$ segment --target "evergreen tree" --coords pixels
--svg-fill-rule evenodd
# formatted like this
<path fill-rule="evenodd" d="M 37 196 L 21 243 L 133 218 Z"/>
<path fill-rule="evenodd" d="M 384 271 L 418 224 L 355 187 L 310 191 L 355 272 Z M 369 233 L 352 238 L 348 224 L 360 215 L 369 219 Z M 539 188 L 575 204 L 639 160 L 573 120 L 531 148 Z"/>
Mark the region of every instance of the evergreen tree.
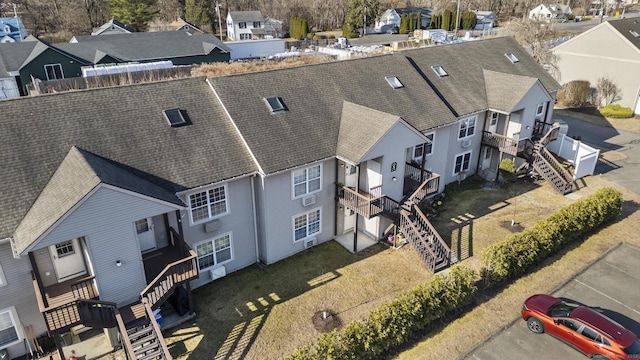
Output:
<path fill-rule="evenodd" d="M 306 19 L 298 18 L 293 16 L 290 20 L 290 36 L 297 39 L 301 39 L 305 36 L 307 35 L 308 29 L 307 23 Z"/>
<path fill-rule="evenodd" d="M 148 22 L 152 19 L 155 13 L 152 9 L 156 2 L 156 0 L 109 0 L 109 7 L 111 16 L 121 22 L 131 27 L 137 32 L 146 30 Z"/>
<path fill-rule="evenodd" d="M 345 22 L 347 24 L 353 29 L 358 29 L 366 27 L 366 25 L 375 22 L 376 18 L 381 14 L 382 10 L 379 0 L 348 0 L 346 11 Z M 364 24 L 365 13 L 366 15 L 366 20 L 367 24 Z"/>
<path fill-rule="evenodd" d="M 414 18 L 413 13 L 409 13 L 408 17 L 409 31 L 411 31 L 415 30 L 414 22 Z"/>
<path fill-rule="evenodd" d="M 461 28 L 465 30 L 474 30 L 477 22 L 477 18 L 475 13 L 471 11 L 466 11 L 461 14 Z"/>
<path fill-rule="evenodd" d="M 208 25 L 212 24 L 212 16 L 211 12 L 212 6 L 211 0 L 185 0 L 185 20 L 190 23 L 197 26 Z"/>
<path fill-rule="evenodd" d="M 443 12 L 442 16 L 442 20 L 441 29 L 443 29 L 449 31 L 453 30 L 455 20 L 452 19 L 453 13 L 450 9 L 445 9 Z"/>
<path fill-rule="evenodd" d="M 416 28 L 417 29 L 422 29 L 422 15 L 421 11 L 418 11 L 417 15 Z"/>
<path fill-rule="evenodd" d="M 402 14 L 400 23 L 399 32 L 401 34 L 406 34 L 409 32 L 409 28 L 408 21 L 406 14 Z"/>

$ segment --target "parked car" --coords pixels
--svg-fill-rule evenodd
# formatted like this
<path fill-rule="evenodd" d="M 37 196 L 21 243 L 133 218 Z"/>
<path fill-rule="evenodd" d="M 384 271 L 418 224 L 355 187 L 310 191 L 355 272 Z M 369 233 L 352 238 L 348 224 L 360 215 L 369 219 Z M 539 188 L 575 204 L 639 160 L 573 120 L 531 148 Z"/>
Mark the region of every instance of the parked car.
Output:
<path fill-rule="evenodd" d="M 592 308 L 576 303 L 565 301 L 546 294 L 538 294 L 530 297 L 524 302 L 521 314 L 531 332 L 538 334 L 546 332 L 580 351 L 593 359 L 638 359 L 640 355 L 640 342 L 635 334 L 621 325 Z"/>
<path fill-rule="evenodd" d="M 398 34 L 399 32 L 399 28 L 393 24 L 385 24 L 387 25 L 383 25 L 380 29 L 380 33 L 387 34 Z"/>

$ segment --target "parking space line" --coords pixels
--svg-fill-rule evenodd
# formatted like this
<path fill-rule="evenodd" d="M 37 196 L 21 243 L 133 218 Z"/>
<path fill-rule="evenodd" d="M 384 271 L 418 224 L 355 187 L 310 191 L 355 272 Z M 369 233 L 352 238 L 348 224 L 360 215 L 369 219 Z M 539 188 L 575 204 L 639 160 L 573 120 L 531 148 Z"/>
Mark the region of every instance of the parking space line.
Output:
<path fill-rule="evenodd" d="M 603 296 L 632 311 L 640 315 L 640 311 L 630 307 L 623 303 L 617 300 L 598 290 L 577 279 L 575 279 L 575 281 L 584 286 Z"/>
<path fill-rule="evenodd" d="M 625 274 L 637 280 L 640 280 L 638 277 L 633 274 L 630 273 L 612 264 L 605 261 L 603 263 Z"/>

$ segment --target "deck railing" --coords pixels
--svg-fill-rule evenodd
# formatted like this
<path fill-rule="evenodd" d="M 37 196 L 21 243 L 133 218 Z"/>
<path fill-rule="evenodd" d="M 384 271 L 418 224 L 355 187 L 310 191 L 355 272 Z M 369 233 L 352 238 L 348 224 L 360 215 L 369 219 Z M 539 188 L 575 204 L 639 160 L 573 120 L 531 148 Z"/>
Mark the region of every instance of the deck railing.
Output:
<path fill-rule="evenodd" d="M 345 186 L 339 186 L 337 191 L 338 195 L 338 202 L 347 208 L 352 210 L 368 219 L 380 215 L 383 211 L 383 205 L 381 202 L 380 197 L 373 197 L 369 194 L 361 194 L 349 187 Z"/>
<path fill-rule="evenodd" d="M 198 277 L 196 255 L 195 251 L 186 244 L 175 230 L 171 228 L 170 230 L 171 236 L 175 243 L 187 256 L 182 259 L 171 263 L 166 266 L 161 273 L 154 278 L 141 293 L 141 298 L 147 300 L 151 308 L 155 309 L 163 303 L 171 294 L 174 287 L 178 285 Z"/>
<path fill-rule="evenodd" d="M 413 247 L 429 270 L 434 273 L 450 266 L 452 258 L 452 253 L 450 249 L 416 204 L 413 204 L 410 212 L 406 210 L 401 210 L 399 227 L 403 234 Z"/>
<path fill-rule="evenodd" d="M 496 148 L 505 153 L 515 156 L 521 153 L 524 149 L 526 139 L 513 138 L 487 131 L 483 131 L 482 144 Z"/>

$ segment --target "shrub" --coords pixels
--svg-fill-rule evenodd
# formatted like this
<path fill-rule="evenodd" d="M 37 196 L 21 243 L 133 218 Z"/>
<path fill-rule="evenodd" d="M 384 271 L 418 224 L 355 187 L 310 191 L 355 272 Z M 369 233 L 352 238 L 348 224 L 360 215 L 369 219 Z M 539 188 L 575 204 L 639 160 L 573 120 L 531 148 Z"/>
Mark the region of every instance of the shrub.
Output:
<path fill-rule="evenodd" d="M 575 80 L 568 83 L 564 85 L 564 95 L 567 105 L 575 107 L 582 107 L 586 105 L 590 90 L 590 83 L 585 80 Z"/>
<path fill-rule="evenodd" d="M 600 110 L 601 115 L 606 117 L 617 118 L 630 118 L 634 116 L 633 109 L 626 107 L 622 107 L 618 104 L 609 104 L 604 107 Z"/>
<path fill-rule="evenodd" d="M 499 165 L 499 169 L 500 173 L 505 180 L 508 181 L 513 180 L 515 177 L 515 166 L 514 162 L 510 159 L 503 159 Z"/>
<path fill-rule="evenodd" d="M 293 360 L 314 359 L 367 359 L 374 358 L 394 347 L 404 343 L 419 331 L 439 319 L 470 304 L 476 289 L 475 284 L 479 275 L 473 270 L 455 265 L 447 275 L 435 275 L 428 283 L 418 286 L 387 303 L 383 304 L 371 313 L 367 319 L 352 322 L 339 331 L 335 330 L 321 337 L 316 345 L 308 344 L 297 350 L 289 359 Z"/>
<path fill-rule="evenodd" d="M 506 239 L 484 249 L 481 255 L 485 280 L 491 284 L 498 284 L 523 274 L 531 267 L 539 263 L 566 245 L 581 238 L 587 233 L 612 220 L 621 213 L 622 195 L 618 190 L 610 188 L 603 188 L 586 198 L 578 200 L 569 205 L 562 208 L 548 218 L 539 222 L 530 229 L 518 234 L 513 235 Z"/>
<path fill-rule="evenodd" d="M 333 34 L 329 34 L 328 37 L 328 39 L 335 39 L 335 35 Z"/>
<path fill-rule="evenodd" d="M 324 38 L 320 35 L 313 35 L 312 40 L 320 40 Z"/>

